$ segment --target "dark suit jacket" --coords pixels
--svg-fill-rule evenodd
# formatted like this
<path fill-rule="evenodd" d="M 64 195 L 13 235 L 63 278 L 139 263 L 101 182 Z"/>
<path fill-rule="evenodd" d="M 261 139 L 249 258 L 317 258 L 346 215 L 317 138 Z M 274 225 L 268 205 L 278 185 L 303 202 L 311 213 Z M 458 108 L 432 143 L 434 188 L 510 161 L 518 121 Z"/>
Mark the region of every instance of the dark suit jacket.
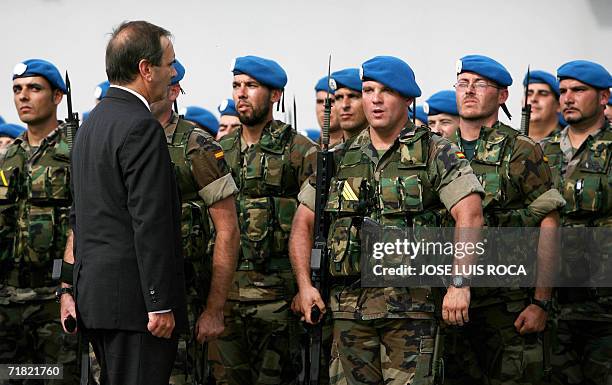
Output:
<path fill-rule="evenodd" d="M 163 129 L 140 99 L 126 91 L 110 87 L 106 96 L 94 109 L 78 131 L 72 154 L 72 180 L 74 199 L 71 214 L 71 225 L 75 235 L 75 255 L 74 284 L 78 315 L 86 328 L 147 331 L 148 312 L 169 309 L 173 310 L 178 331 L 184 331 L 187 325 L 183 263 L 181 252 L 180 209 L 178 191 Z"/>

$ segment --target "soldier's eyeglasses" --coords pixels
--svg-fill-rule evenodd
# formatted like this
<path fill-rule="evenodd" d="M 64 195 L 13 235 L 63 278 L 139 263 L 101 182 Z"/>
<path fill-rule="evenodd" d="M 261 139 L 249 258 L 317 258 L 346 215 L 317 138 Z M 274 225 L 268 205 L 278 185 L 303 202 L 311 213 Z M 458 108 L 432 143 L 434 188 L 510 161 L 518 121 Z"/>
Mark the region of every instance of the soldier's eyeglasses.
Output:
<path fill-rule="evenodd" d="M 466 90 L 471 87 L 472 87 L 478 92 L 484 92 L 484 90 L 488 87 L 492 87 L 497 89 L 501 88 L 484 80 L 478 80 L 471 83 L 468 81 L 458 81 L 454 86 L 455 89 L 462 92 Z"/>

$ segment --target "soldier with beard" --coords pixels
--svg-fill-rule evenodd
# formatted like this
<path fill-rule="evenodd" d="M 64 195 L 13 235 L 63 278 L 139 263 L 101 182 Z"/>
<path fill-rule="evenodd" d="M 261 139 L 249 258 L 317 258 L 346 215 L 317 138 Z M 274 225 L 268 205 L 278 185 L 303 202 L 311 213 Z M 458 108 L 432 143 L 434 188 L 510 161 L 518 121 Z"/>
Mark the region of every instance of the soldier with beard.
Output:
<path fill-rule="evenodd" d="M 287 248 L 293 217 L 298 204 L 297 197 L 302 183 L 313 173 L 316 155 L 316 146 L 312 141 L 296 132 L 290 125 L 273 119 L 272 110 L 273 104 L 280 101 L 287 79 L 285 71 L 274 61 L 254 56 L 245 56 L 236 58 L 233 67 L 233 98 L 243 127 L 220 139 L 224 154 L 238 188 L 237 207 L 241 237 L 238 266 L 225 309 L 226 328 L 220 338 L 213 343 L 219 355 L 225 378 L 218 378 L 219 370 L 215 369 L 215 376 L 224 384 L 293 384 L 299 371 L 298 320 L 290 311 L 290 302 L 295 292 L 295 284 Z"/>

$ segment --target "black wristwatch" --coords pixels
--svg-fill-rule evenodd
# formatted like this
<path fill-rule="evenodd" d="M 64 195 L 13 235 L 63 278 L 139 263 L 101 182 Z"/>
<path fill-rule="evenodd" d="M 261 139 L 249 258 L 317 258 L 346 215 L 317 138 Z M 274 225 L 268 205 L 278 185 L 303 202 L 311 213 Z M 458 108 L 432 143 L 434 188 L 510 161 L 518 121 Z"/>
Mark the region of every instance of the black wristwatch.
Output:
<path fill-rule="evenodd" d="M 72 287 L 58 287 L 56 290 L 55 295 L 57 304 L 58 303 L 60 303 L 62 295 L 67 294 L 73 295 L 73 291 Z"/>
<path fill-rule="evenodd" d="M 539 300 L 535 298 L 531 298 L 531 303 L 539 307 L 543 310 L 548 313 L 551 310 L 552 306 L 552 301 L 550 300 Z"/>
<path fill-rule="evenodd" d="M 470 286 L 471 282 L 471 278 L 459 275 L 457 275 L 452 277 L 452 280 L 450 285 L 456 288 L 461 288 L 465 287 Z"/>

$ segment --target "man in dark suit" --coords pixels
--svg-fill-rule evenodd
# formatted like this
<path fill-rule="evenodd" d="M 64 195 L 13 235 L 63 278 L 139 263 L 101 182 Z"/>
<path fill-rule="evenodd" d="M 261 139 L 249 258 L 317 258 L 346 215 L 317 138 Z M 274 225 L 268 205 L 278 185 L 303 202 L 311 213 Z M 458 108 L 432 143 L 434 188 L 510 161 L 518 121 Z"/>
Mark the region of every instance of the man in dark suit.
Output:
<path fill-rule="evenodd" d="M 177 187 L 162 127 L 151 114 L 149 104 L 162 99 L 176 71 L 173 66 L 174 54 L 169 31 L 143 21 L 123 23 L 114 31 L 106 49 L 106 71 L 111 85 L 104 99 L 96 106 L 80 129 L 74 147 L 72 160 L 74 200 L 71 217 L 75 245 L 74 290 L 76 309 L 68 312 L 79 319 L 79 324 L 91 342 L 101 367 L 101 383 L 114 385 L 137 384 L 167 384 L 177 349 L 177 333 L 186 330 L 184 275 L 180 241 L 180 210 Z M 62 299 L 63 308 L 70 308 L 67 300 Z"/>

